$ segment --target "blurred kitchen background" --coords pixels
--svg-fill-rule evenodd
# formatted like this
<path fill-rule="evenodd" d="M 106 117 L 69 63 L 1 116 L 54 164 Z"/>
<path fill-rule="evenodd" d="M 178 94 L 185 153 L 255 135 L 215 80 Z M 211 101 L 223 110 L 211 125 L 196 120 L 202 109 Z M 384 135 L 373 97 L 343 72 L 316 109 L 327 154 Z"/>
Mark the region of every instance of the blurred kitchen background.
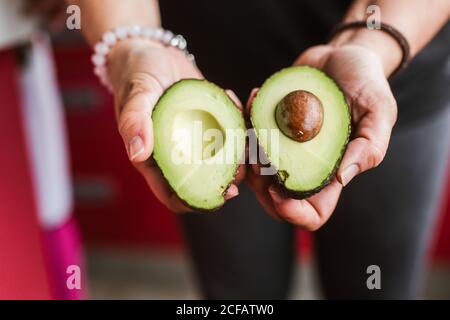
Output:
<path fill-rule="evenodd" d="M 143 180 L 128 162 L 121 139 L 117 133 L 112 104 L 112 98 L 93 75 L 90 60 L 90 51 L 77 33 L 71 32 L 54 40 L 54 50 L 60 87 L 62 91 L 68 128 L 75 197 L 75 213 L 81 228 L 82 237 L 86 250 L 88 273 L 88 297 L 105 299 L 193 299 L 201 297 L 195 285 L 195 278 L 190 268 L 189 255 L 185 249 L 182 235 L 175 216 L 169 212 L 155 199 Z M 436 230 L 433 248 L 429 255 L 430 266 L 423 298 L 435 298 L 450 299 L 450 186 L 442 203 L 440 222 Z M 308 232 L 298 231 L 298 267 L 292 290 L 291 298 L 321 298 L 314 272 L 313 244 Z M 97 145 L 102 145 L 102 152 L 98 152 Z"/>

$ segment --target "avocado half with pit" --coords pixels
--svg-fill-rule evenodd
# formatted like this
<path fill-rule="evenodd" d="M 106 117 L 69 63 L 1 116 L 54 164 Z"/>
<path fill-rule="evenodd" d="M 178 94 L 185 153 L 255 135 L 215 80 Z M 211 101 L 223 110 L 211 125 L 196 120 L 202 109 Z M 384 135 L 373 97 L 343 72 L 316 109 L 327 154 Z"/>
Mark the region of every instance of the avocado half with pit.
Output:
<path fill-rule="evenodd" d="M 272 166 L 276 171 L 277 180 L 289 196 L 298 199 L 304 199 L 320 191 L 329 183 L 339 165 L 349 139 L 351 128 L 351 123 L 349 109 L 343 93 L 334 81 L 320 70 L 306 66 L 297 66 L 284 69 L 278 72 L 265 81 L 252 102 L 251 115 L 251 121 L 259 143 Z M 280 133 L 274 135 L 269 132 Z"/>
<path fill-rule="evenodd" d="M 188 207 L 201 211 L 210 211 L 220 208 L 225 202 L 224 195 L 233 181 L 245 152 L 246 134 L 246 128 L 242 113 L 228 96 L 225 91 L 214 84 L 203 80 L 188 79 L 179 81 L 166 90 L 155 106 L 152 116 L 154 131 L 154 144 L 153 157 L 169 185 L 177 195 Z"/>

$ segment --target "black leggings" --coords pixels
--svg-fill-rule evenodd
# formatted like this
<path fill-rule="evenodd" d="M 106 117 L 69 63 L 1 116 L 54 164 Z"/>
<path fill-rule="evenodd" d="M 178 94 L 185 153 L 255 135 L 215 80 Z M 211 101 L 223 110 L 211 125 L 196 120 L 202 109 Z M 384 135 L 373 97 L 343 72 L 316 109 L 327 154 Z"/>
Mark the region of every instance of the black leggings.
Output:
<path fill-rule="evenodd" d="M 324 296 L 328 298 L 360 298 L 405 299 L 418 298 L 423 280 L 426 255 L 437 214 L 439 201 L 444 180 L 450 142 L 450 107 L 420 121 L 394 130 L 388 154 L 380 167 L 357 177 L 344 189 L 337 208 L 329 222 L 315 234 L 316 258 Z M 190 214 L 181 217 L 197 275 L 205 297 L 216 299 L 282 299 L 288 297 L 295 257 L 294 238 L 294 229 L 291 225 L 273 220 L 260 207 L 251 191 L 242 184 L 239 197 L 228 202 L 222 210 L 213 214 Z M 378 265 L 381 270 L 381 290 L 369 290 L 366 285 L 367 275 L 366 270 L 369 265 Z"/>

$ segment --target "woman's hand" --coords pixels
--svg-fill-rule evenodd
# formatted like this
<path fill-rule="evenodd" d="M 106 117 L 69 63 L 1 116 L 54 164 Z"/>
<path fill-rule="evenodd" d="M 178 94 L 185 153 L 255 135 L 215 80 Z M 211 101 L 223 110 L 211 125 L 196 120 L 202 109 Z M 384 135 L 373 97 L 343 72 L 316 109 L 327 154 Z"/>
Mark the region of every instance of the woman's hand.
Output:
<path fill-rule="evenodd" d="M 153 150 L 153 132 L 151 115 L 153 109 L 159 98 L 167 88 L 177 81 L 187 78 L 202 78 L 202 74 L 183 52 L 174 48 L 166 47 L 159 43 L 140 39 L 130 39 L 118 43 L 109 54 L 108 67 L 110 79 L 112 83 L 115 97 L 115 107 L 119 131 L 123 139 L 130 160 L 138 170 L 145 178 L 152 191 L 161 202 L 172 211 L 177 213 L 189 211 L 167 185 L 158 168 L 150 157 Z M 230 199 L 239 193 L 235 184 L 229 188 L 225 198 Z M 234 95 L 229 95 L 236 100 Z"/>
<path fill-rule="evenodd" d="M 379 165 L 382 161 L 387 151 L 392 129 L 395 123 L 397 115 L 396 103 L 385 76 L 385 69 L 382 62 L 377 54 L 363 46 L 347 44 L 339 47 L 328 45 L 312 47 L 301 55 L 294 65 L 309 65 L 322 70 L 334 79 L 345 93 L 349 105 L 352 118 L 353 130 L 352 139 L 348 146 L 334 180 L 319 193 L 305 200 L 298 200 L 285 198 L 271 178 L 259 175 L 259 169 L 255 164 L 248 174 L 247 181 L 256 194 L 261 203 L 271 215 L 277 216 L 289 222 L 310 230 L 315 230 L 319 228 L 328 220 L 335 208 L 343 186 L 347 185 L 355 176 Z"/>

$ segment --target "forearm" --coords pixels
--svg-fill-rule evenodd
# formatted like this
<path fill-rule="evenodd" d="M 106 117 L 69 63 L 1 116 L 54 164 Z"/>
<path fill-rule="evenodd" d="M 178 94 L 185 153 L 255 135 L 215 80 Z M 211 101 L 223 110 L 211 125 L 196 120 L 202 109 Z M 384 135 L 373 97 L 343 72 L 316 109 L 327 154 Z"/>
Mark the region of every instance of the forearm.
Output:
<path fill-rule="evenodd" d="M 159 9 L 157 0 L 79 0 L 65 0 L 70 4 L 78 5 L 81 9 L 82 29 L 88 42 L 92 45 L 99 41 L 102 35 L 106 32 L 120 26 L 138 25 L 155 26 L 160 25 L 160 20 Z"/>
<path fill-rule="evenodd" d="M 431 0 L 427 1 L 419 0 L 356 0 L 351 7 L 344 19 L 345 22 L 360 20 L 366 20 L 368 16 L 366 11 L 369 5 L 375 5 L 379 6 L 381 15 L 381 21 L 394 27 L 402 33 L 409 42 L 411 57 L 415 56 L 436 34 L 448 20 L 450 16 L 450 1 L 446 0 Z M 350 43 L 365 46 L 375 51 L 379 56 L 384 66 L 386 75 L 390 75 L 399 64 L 401 60 L 402 54 L 400 47 L 392 37 L 379 30 L 371 30 L 364 28 L 344 31 L 335 37 L 330 43 L 334 45 L 340 45 Z"/>

